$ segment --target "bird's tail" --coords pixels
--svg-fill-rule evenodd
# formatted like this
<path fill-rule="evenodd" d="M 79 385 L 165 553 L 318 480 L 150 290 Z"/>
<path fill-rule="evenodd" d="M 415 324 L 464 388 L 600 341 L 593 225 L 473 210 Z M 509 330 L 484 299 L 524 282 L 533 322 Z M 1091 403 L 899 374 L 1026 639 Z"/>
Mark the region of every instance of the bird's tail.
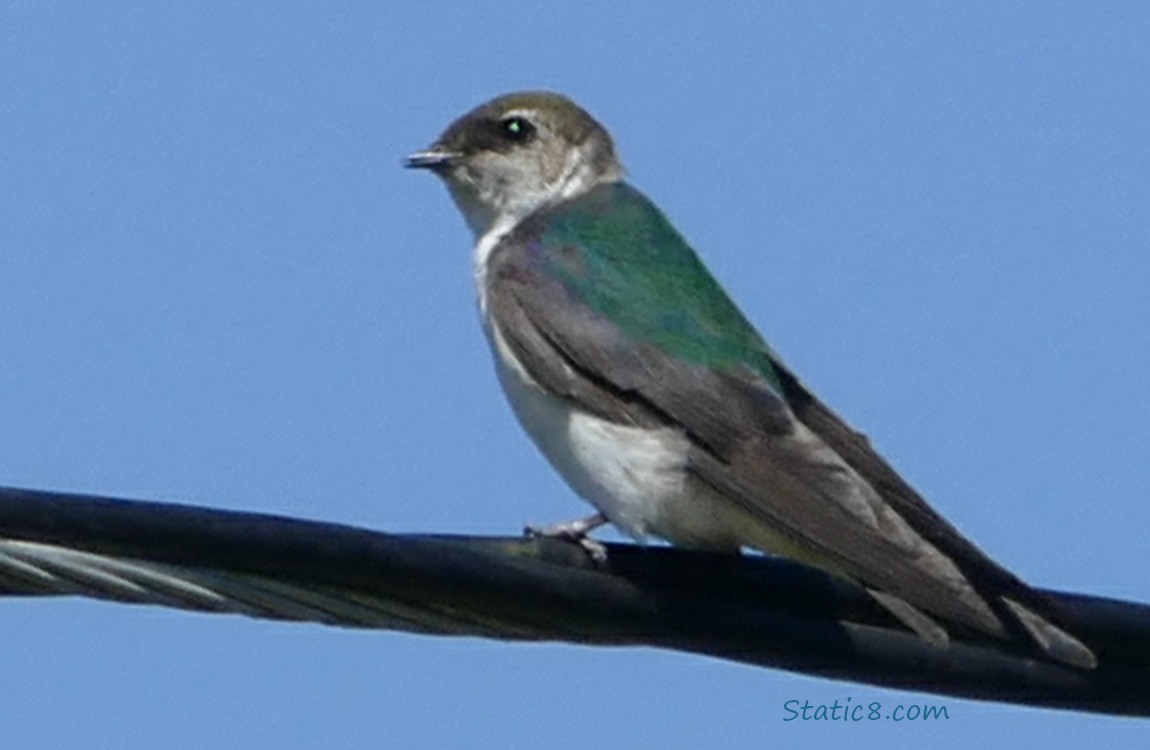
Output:
<path fill-rule="evenodd" d="M 1007 597 L 1001 597 L 1004 608 L 1049 659 L 1081 669 L 1095 669 L 1098 660 L 1092 650 L 1075 637 L 1019 602 Z M 945 648 L 951 643 L 947 630 L 929 615 L 900 598 L 885 592 L 868 588 L 868 593 L 889 612 L 924 641 L 936 647 Z M 1007 629 L 1002 627 L 997 633 L 1003 637 L 1009 637 Z"/>
<path fill-rule="evenodd" d="M 1078 639 L 1034 612 L 1022 604 L 1008 597 L 1003 597 L 1003 602 L 1031 637 L 1051 659 L 1082 669 L 1094 669 L 1097 665 L 1097 659 L 1093 651 Z"/>

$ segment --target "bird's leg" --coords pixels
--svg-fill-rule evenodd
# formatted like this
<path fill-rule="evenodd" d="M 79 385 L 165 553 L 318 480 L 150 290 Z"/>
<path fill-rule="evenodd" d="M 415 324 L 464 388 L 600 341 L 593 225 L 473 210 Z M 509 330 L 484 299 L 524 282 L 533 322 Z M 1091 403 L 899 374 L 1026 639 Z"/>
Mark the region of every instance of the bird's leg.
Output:
<path fill-rule="evenodd" d="M 572 541 L 576 541 L 587 536 L 589 532 L 607 523 L 607 518 L 601 513 L 597 513 L 591 516 L 570 521 L 561 522 L 545 526 L 526 525 L 524 532 L 527 537 L 551 537 L 560 538 Z"/>
<path fill-rule="evenodd" d="M 588 517 L 544 526 L 527 525 L 524 530 L 525 536 L 529 538 L 556 538 L 577 543 L 584 548 L 593 561 L 601 563 L 606 561 L 607 553 L 604 545 L 588 536 L 591 531 L 608 523 L 608 519 L 601 512 Z"/>

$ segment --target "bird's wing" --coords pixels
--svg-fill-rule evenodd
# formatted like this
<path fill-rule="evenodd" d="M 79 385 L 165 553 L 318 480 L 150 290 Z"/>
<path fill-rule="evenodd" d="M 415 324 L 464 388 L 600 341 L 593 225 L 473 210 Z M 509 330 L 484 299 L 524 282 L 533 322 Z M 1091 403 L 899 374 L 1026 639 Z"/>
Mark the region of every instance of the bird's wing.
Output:
<path fill-rule="evenodd" d="M 685 361 L 648 342 L 633 339 L 550 276 L 533 268 L 537 246 L 510 244 L 499 249 L 488 274 L 487 304 L 498 333 L 533 380 L 546 390 L 572 400 L 585 410 L 618 423 L 681 428 L 693 441 L 689 467 L 706 484 L 795 547 L 810 552 L 805 557 L 878 588 L 890 591 L 931 611 L 970 622 L 973 609 L 981 607 L 975 627 L 994 629 L 996 620 L 954 564 L 914 532 L 828 445 L 797 420 L 782 397 L 752 370 L 726 371 Z M 955 613 L 956 589 L 974 601 Z"/>
<path fill-rule="evenodd" d="M 492 253 L 486 279 L 486 302 L 497 331 L 536 383 L 597 415 L 621 423 L 679 426 L 693 442 L 689 469 L 722 496 L 809 555 L 808 559 L 940 616 L 990 633 L 1004 634 L 1000 595 L 1027 599 L 1030 589 L 991 561 L 921 500 L 859 436 L 814 398 L 785 369 L 658 210 L 635 193 L 621 196 L 632 203 L 622 221 L 611 206 L 620 195 L 594 196 L 583 205 L 560 207 L 525 222 Z M 690 283 L 668 280 L 667 268 L 692 272 Z M 618 230 L 627 230 L 630 244 L 620 250 Z M 800 420 L 790 402 L 793 397 L 810 423 Z"/>
<path fill-rule="evenodd" d="M 1096 660 L 1091 650 L 1074 637 L 1053 623 L 1065 618 L 1060 608 L 1051 598 L 1035 590 L 989 558 L 932 508 L 874 449 L 866 436 L 854 430 L 840 417 L 807 389 L 790 370 L 776 360 L 776 367 L 787 401 L 796 417 L 813 431 L 844 460 L 929 542 L 960 563 L 965 574 L 979 590 L 995 592 L 997 596 L 989 600 L 996 612 L 1015 622 L 1045 650 L 1057 659 L 1076 666 L 1094 668 Z"/>

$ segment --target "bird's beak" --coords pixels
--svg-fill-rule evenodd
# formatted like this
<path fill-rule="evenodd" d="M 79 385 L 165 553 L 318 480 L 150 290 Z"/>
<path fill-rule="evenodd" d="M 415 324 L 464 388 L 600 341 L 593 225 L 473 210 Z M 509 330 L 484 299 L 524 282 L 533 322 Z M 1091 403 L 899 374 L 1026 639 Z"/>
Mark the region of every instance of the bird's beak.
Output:
<path fill-rule="evenodd" d="M 414 153 L 405 158 L 403 162 L 405 167 L 410 168 L 437 170 L 451 166 L 459 157 L 458 153 L 434 146 L 426 150 Z"/>

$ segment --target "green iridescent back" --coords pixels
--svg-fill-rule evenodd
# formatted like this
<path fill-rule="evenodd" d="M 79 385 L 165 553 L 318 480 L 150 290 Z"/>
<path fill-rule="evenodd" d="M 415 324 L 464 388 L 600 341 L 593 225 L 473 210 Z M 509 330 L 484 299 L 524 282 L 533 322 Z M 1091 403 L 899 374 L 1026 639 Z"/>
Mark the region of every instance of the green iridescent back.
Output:
<path fill-rule="evenodd" d="M 678 358 L 703 366 L 728 371 L 747 367 L 764 378 L 780 396 L 783 390 L 773 363 L 774 354 L 680 234 L 649 199 L 625 183 L 605 184 L 550 211 L 535 248 L 551 273 L 565 284 L 576 296 L 636 340 L 645 341 Z"/>

